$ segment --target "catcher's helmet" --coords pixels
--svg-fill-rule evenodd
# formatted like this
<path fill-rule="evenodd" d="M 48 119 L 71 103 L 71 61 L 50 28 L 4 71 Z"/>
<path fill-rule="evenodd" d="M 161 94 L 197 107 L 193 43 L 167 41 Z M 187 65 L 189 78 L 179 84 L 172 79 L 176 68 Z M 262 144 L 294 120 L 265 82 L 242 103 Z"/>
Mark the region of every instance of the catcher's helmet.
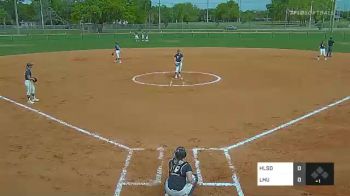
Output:
<path fill-rule="evenodd" d="M 181 160 L 185 158 L 187 154 L 185 148 L 183 147 L 178 147 L 175 151 L 175 152 L 174 154 L 176 159 Z"/>

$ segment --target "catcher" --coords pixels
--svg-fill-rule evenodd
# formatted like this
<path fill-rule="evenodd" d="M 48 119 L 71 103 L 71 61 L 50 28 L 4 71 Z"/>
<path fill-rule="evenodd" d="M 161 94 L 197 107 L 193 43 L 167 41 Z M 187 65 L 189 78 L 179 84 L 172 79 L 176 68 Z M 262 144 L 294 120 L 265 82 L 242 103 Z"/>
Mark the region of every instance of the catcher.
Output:
<path fill-rule="evenodd" d="M 34 64 L 30 63 L 27 63 L 26 67 L 25 76 L 25 83 L 27 99 L 27 103 L 32 104 L 34 104 L 34 102 L 38 102 L 40 100 L 36 98 L 35 93 L 35 83 L 37 82 L 37 78 L 33 77 L 32 78 L 32 74 L 31 70 Z"/>
<path fill-rule="evenodd" d="M 122 63 L 120 55 L 121 50 L 120 46 L 118 42 L 115 42 L 115 45 L 114 50 L 115 50 L 112 54 L 113 57 L 115 53 L 116 56 L 115 63 Z"/>
<path fill-rule="evenodd" d="M 166 180 L 165 185 L 165 196 L 191 196 L 197 183 L 197 176 L 193 174 L 192 169 L 192 168 L 188 162 L 184 160 L 186 156 L 186 151 L 184 147 L 179 147 L 175 150 L 174 154 L 174 158 L 169 161 L 169 178 Z"/>

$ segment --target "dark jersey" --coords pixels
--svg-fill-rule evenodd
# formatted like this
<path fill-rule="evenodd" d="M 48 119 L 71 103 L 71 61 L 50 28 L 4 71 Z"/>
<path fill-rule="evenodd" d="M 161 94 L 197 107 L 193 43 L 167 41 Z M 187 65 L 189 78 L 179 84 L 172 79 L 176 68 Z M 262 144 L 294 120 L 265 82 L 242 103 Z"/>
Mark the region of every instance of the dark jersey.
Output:
<path fill-rule="evenodd" d="M 183 57 L 183 54 L 181 53 L 176 53 L 174 56 L 176 62 L 181 62 Z"/>
<path fill-rule="evenodd" d="M 115 50 L 120 50 L 120 47 L 117 43 L 115 46 Z"/>
<path fill-rule="evenodd" d="M 185 187 L 186 183 L 186 173 L 193 170 L 192 169 L 192 168 L 188 162 L 183 162 L 179 163 L 174 159 L 173 159 L 169 161 L 169 174 L 168 185 L 169 189 L 180 191 Z"/>
<path fill-rule="evenodd" d="M 32 76 L 31 69 L 27 68 L 26 67 L 25 76 L 25 80 L 30 80 L 31 76 Z"/>
<path fill-rule="evenodd" d="M 334 41 L 330 39 L 328 42 L 328 46 L 332 47 L 333 46 L 335 42 Z"/>
<path fill-rule="evenodd" d="M 321 43 L 320 45 L 320 49 L 325 49 L 326 48 L 324 43 Z"/>

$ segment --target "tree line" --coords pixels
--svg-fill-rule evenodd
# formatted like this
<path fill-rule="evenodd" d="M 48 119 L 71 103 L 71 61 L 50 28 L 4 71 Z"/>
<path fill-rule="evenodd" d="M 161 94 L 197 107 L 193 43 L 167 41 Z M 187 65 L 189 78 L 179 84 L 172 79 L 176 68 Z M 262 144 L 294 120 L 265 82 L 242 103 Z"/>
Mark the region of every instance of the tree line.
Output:
<path fill-rule="evenodd" d="M 151 0 L 41 0 L 43 13 L 45 20 L 45 24 L 85 23 L 92 23 L 96 24 L 111 23 L 118 21 L 123 21 L 128 23 L 139 24 L 152 23 L 157 25 L 158 21 L 159 8 L 158 5 L 152 5 Z M 240 18 L 243 22 L 255 20 L 258 18 L 268 18 L 275 21 L 294 20 L 298 20 L 304 24 L 309 18 L 308 12 L 311 8 L 311 3 L 313 8 L 312 18 L 315 21 L 327 20 L 332 12 L 333 0 L 273 0 L 266 7 L 267 11 L 239 11 L 239 7 L 236 1 L 231 0 L 218 4 L 215 8 L 209 9 L 209 17 L 210 21 L 221 22 L 232 22 L 236 21 Z M 15 19 L 14 2 L 17 1 L 18 13 L 19 21 L 41 21 L 40 8 L 41 10 L 40 0 L 32 0 L 31 3 L 25 3 L 24 0 L 0 0 L 0 22 L 4 24 L 15 24 Z M 206 21 L 207 9 L 201 9 L 191 3 L 179 3 L 169 7 L 164 5 L 160 5 L 161 23 L 188 22 Z"/>

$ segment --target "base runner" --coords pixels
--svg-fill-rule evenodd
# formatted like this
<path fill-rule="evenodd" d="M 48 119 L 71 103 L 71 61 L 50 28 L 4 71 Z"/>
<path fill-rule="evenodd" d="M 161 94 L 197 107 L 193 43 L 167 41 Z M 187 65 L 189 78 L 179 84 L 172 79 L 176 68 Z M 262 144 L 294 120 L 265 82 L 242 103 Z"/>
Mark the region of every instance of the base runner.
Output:
<path fill-rule="evenodd" d="M 183 63 L 184 56 L 183 55 L 180 50 L 181 49 L 178 49 L 176 54 L 174 55 L 175 71 L 175 79 L 180 78 L 181 78 L 181 74 Z"/>
<path fill-rule="evenodd" d="M 187 153 L 184 147 L 179 147 L 175 150 L 174 154 L 174 158 L 169 161 L 169 176 L 165 183 L 165 196 L 191 196 L 197 183 L 197 176 L 193 174 L 192 169 L 190 165 L 185 159 Z"/>
<path fill-rule="evenodd" d="M 36 98 L 35 93 L 36 93 L 35 84 L 33 83 L 37 82 L 37 78 L 33 77 L 32 74 L 31 70 L 34 64 L 30 63 L 27 63 L 25 73 L 25 85 L 26 89 L 27 103 L 32 104 L 34 104 L 34 102 L 38 102 L 40 100 Z"/>

